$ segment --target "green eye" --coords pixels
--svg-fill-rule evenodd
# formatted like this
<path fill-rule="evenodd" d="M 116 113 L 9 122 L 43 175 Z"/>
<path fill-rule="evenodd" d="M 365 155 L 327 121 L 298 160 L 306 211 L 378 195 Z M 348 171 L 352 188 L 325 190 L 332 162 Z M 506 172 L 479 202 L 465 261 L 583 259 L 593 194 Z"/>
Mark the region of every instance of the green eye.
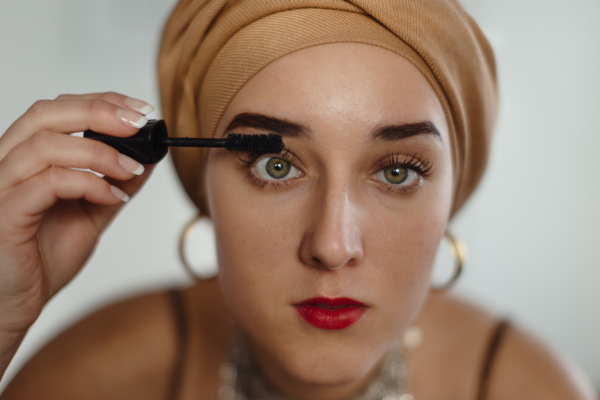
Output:
<path fill-rule="evenodd" d="M 269 157 L 271 158 L 266 158 L 259 161 L 254 168 L 256 173 L 262 178 L 268 180 L 281 180 L 287 177 L 295 177 L 299 176 L 299 171 L 289 162 L 277 157 Z"/>
<path fill-rule="evenodd" d="M 406 167 L 400 166 L 392 166 L 379 171 L 375 176 L 376 179 L 388 184 L 400 186 L 405 186 L 410 184 L 414 182 L 418 177 L 417 173 L 413 170 Z"/>
<path fill-rule="evenodd" d="M 276 158 L 269 158 L 266 163 L 265 168 L 268 175 L 275 179 L 282 179 L 286 177 L 291 169 L 291 165 L 287 162 L 283 160 Z"/>
<path fill-rule="evenodd" d="M 405 181 L 408 176 L 408 169 L 403 167 L 396 166 L 394 167 L 387 168 L 383 170 L 385 179 L 392 184 L 399 184 Z"/>

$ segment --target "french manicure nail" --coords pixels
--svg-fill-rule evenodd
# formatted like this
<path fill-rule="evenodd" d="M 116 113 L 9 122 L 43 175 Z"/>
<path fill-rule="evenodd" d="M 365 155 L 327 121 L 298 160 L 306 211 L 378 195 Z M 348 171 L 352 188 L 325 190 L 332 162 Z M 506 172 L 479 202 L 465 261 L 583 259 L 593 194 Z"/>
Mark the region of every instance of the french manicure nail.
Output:
<path fill-rule="evenodd" d="M 130 200 L 130 197 L 124 192 L 120 189 L 112 185 L 110 187 L 111 193 L 118 199 L 126 203 Z"/>
<path fill-rule="evenodd" d="M 119 153 L 118 158 L 119 163 L 124 170 L 131 173 L 135 175 L 140 175 L 144 172 L 145 168 L 142 164 L 127 156 L 123 154 Z"/>
<path fill-rule="evenodd" d="M 128 126 L 134 127 L 139 129 L 146 125 L 148 121 L 145 117 L 136 112 L 127 109 L 117 108 L 116 113 L 116 117 L 124 124 Z"/>
<path fill-rule="evenodd" d="M 124 100 L 124 104 L 130 109 L 134 110 L 141 114 L 146 115 L 152 112 L 155 108 L 151 105 L 141 100 L 134 98 L 129 98 L 129 97 Z"/>

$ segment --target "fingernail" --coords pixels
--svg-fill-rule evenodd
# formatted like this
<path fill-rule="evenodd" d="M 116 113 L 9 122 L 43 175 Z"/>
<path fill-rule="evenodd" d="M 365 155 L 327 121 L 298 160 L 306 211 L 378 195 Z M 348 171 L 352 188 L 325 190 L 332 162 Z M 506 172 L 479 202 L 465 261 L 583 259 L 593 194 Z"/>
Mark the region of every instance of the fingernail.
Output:
<path fill-rule="evenodd" d="M 143 116 L 142 116 L 136 112 L 129 110 L 118 108 L 116 112 L 116 117 L 125 125 L 137 128 L 142 128 L 149 121 Z"/>
<path fill-rule="evenodd" d="M 151 105 L 141 100 L 133 98 L 125 98 L 124 103 L 128 108 L 136 111 L 141 114 L 146 115 L 152 112 L 155 108 Z"/>
<path fill-rule="evenodd" d="M 144 172 L 145 168 L 142 164 L 127 156 L 123 154 L 119 153 L 118 158 L 119 163 L 124 170 L 131 173 L 135 175 L 140 175 Z"/>
<path fill-rule="evenodd" d="M 126 203 L 129 201 L 130 197 L 124 192 L 120 189 L 112 185 L 110 187 L 111 193 L 118 199 Z"/>

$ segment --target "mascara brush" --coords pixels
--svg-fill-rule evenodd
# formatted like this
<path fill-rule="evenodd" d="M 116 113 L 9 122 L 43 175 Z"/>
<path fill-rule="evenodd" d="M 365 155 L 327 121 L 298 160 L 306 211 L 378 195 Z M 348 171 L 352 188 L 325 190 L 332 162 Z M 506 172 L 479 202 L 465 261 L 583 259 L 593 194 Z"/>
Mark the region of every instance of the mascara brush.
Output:
<path fill-rule="evenodd" d="M 279 153 L 283 150 L 284 146 L 281 136 L 276 134 L 241 134 L 231 133 L 224 139 L 210 138 L 169 138 L 164 120 L 149 120 L 147 124 L 143 127 L 133 136 L 124 138 L 107 135 L 88 130 L 84 132 L 84 137 L 100 141 L 116 149 L 121 153 L 126 155 L 143 164 L 157 164 L 166 156 L 169 147 L 199 147 L 224 148 L 230 151 L 249 152 Z"/>

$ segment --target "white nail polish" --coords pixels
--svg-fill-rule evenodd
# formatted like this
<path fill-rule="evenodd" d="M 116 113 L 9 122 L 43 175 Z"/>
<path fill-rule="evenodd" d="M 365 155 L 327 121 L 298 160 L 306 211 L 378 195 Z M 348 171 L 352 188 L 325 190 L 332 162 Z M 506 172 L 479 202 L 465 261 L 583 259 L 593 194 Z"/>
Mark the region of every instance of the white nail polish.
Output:
<path fill-rule="evenodd" d="M 112 185 L 110 187 L 111 193 L 118 199 L 126 203 L 130 200 L 130 197 L 124 192 L 120 189 Z"/>
<path fill-rule="evenodd" d="M 133 98 L 125 98 L 124 103 L 128 108 L 136 111 L 141 114 L 146 115 L 152 112 L 155 108 L 151 105 L 141 100 Z"/>
<path fill-rule="evenodd" d="M 145 170 L 144 166 L 140 163 L 129 157 L 123 154 L 119 153 L 118 158 L 119 163 L 124 170 L 138 176 L 142 174 Z"/>
<path fill-rule="evenodd" d="M 152 105 L 148 104 L 147 105 L 137 110 L 140 113 L 144 115 L 146 115 L 150 113 L 155 109 Z"/>
<path fill-rule="evenodd" d="M 124 124 L 128 126 L 134 127 L 139 129 L 146 125 L 148 121 L 144 116 L 142 116 L 136 112 L 129 110 L 118 108 L 116 111 L 116 117 Z"/>

